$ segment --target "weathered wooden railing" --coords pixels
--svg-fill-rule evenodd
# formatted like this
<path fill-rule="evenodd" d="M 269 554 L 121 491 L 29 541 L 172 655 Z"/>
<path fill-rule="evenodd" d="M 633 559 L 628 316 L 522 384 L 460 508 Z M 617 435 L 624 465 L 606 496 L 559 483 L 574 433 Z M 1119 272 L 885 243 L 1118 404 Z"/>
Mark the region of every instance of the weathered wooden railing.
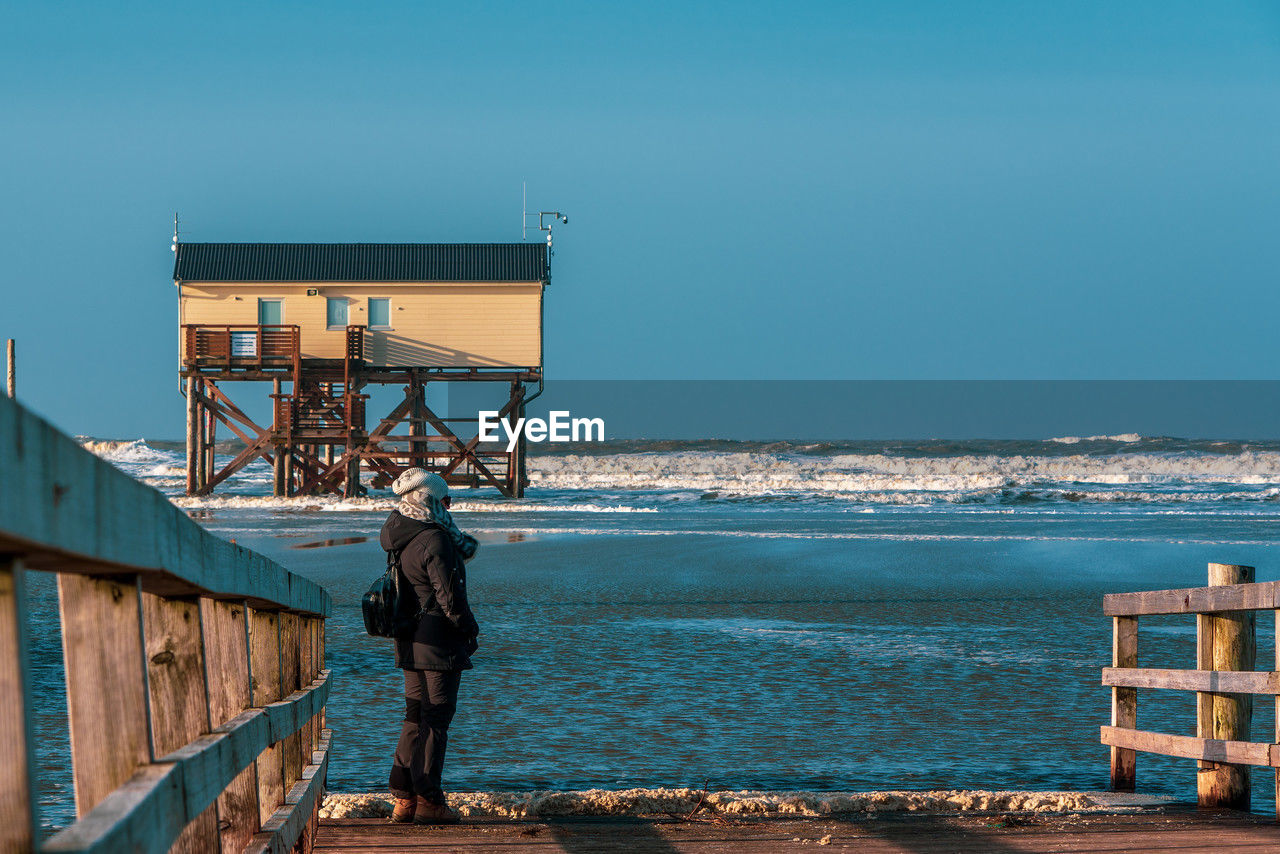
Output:
<path fill-rule="evenodd" d="M 1250 766 L 1280 767 L 1280 660 L 1273 671 L 1255 672 L 1256 631 L 1254 610 L 1275 611 L 1277 637 L 1280 641 L 1280 582 L 1255 583 L 1253 567 L 1210 563 L 1208 587 L 1106 595 L 1103 612 L 1113 618 L 1113 666 L 1102 670 L 1102 685 L 1112 686 L 1112 722 L 1101 729 L 1101 741 L 1111 747 L 1111 786 L 1118 791 L 1134 791 L 1137 751 L 1199 760 L 1197 783 L 1199 805 L 1248 809 L 1250 797 Z M 1196 614 L 1197 620 L 1196 670 L 1138 668 L 1138 618 L 1144 615 Z M 1137 730 L 1137 689 L 1167 689 L 1197 691 L 1196 737 L 1182 736 Z M 1273 742 L 1251 742 L 1252 698 L 1252 694 L 1275 696 L 1278 725 Z M 1277 771 L 1277 792 L 1280 796 L 1280 775 Z"/>
<path fill-rule="evenodd" d="M 132 480 L 7 398 L 0 398 L 0 768 L 0 850 L 87 851 L 206 851 L 278 851 L 311 844 L 326 772 L 330 735 L 323 722 L 331 676 L 324 666 L 324 621 L 331 603 L 324 589 L 257 554 L 206 533 L 157 491 Z M 53 627 L 27 624 L 23 578 L 31 571 L 57 573 L 77 821 L 38 845 L 32 697 L 26 637 Z"/>
<path fill-rule="evenodd" d="M 186 364 L 200 367 L 295 366 L 300 358 L 300 333 L 298 325 L 283 325 L 232 324 L 228 325 L 183 325 L 185 338 L 184 359 Z"/>

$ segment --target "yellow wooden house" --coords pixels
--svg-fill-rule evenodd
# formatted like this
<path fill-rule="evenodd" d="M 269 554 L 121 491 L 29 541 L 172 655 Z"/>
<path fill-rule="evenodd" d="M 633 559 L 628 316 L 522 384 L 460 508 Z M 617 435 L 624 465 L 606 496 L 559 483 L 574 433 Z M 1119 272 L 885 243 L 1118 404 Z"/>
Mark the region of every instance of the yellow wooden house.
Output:
<path fill-rule="evenodd" d="M 520 495 L 524 485 L 523 447 L 498 458 L 455 436 L 450 421 L 427 408 L 424 389 L 429 382 L 486 382 L 503 384 L 504 415 L 519 416 L 528 384 L 542 382 L 544 292 L 550 280 L 548 243 L 412 244 L 175 243 L 174 281 L 178 295 L 181 371 L 188 400 L 188 492 L 205 494 L 258 457 L 275 466 L 277 495 L 330 491 L 359 495 L 361 465 L 375 472 L 374 485 L 384 484 L 410 464 L 434 469 L 453 483 L 496 486 L 504 495 Z M 270 427 L 256 425 L 228 396 L 226 381 L 273 382 L 273 421 Z M 365 416 L 368 385 L 405 386 L 405 400 L 368 431 Z M 243 451 L 218 471 L 214 440 L 218 423 L 224 425 L 246 445 Z M 392 432 L 400 423 L 409 425 L 406 436 Z"/>
<path fill-rule="evenodd" d="M 301 359 L 344 359 L 348 326 L 364 327 L 364 360 L 372 367 L 539 367 L 542 363 L 542 299 L 548 279 L 547 248 L 541 243 L 477 244 L 323 244 L 179 243 L 173 278 L 178 289 L 180 325 L 207 328 L 271 326 L 298 327 Z M 236 343 L 247 349 L 249 338 L 244 335 Z M 187 357 L 185 335 L 182 357 Z"/>

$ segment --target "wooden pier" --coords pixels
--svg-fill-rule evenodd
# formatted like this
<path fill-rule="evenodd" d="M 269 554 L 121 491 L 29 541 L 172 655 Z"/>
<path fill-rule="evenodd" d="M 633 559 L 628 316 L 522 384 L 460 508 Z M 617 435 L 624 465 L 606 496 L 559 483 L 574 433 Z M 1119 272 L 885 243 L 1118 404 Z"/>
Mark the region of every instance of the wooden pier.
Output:
<path fill-rule="evenodd" d="M 324 717 L 331 676 L 324 665 L 325 621 L 331 602 L 323 588 L 254 553 L 208 534 L 157 491 L 129 478 L 8 398 L 0 398 L 0 766 L 0 850 L 64 852 L 268 851 L 311 850 L 331 744 Z M 31 572 L 56 573 L 65 671 L 76 822 L 37 846 L 39 826 L 27 636 L 53 627 L 28 624 L 24 578 Z"/>
<path fill-rule="evenodd" d="M 982 813 L 955 815 L 911 813 L 866 814 L 805 819 L 747 819 L 723 823 L 685 822 L 664 817 L 625 819 L 590 818 L 516 822 L 484 819 L 454 827 L 434 828 L 390 824 L 386 819 L 323 820 L 313 849 L 318 854 L 400 854 L 404 852 L 465 852 L 469 854 L 671 854 L 784 854 L 788 852 L 854 851 L 863 854 L 1006 854 L 1124 852 L 1167 852 L 1171 854 L 1273 854 L 1280 851 L 1280 827 L 1266 818 L 1239 812 L 1203 811 L 1185 807 L 1119 815 L 1091 814 L 1044 815 Z"/>

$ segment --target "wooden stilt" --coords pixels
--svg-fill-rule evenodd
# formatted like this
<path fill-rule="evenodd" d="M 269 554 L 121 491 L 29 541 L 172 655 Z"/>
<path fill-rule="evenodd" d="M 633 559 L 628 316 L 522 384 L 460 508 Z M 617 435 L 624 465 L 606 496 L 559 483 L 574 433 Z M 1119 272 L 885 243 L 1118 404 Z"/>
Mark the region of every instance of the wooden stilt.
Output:
<path fill-rule="evenodd" d="M 188 375 L 186 389 L 187 417 L 186 432 L 186 494 L 193 495 L 197 492 L 198 445 L 198 418 L 196 380 L 194 375 Z"/>
<path fill-rule="evenodd" d="M 421 467 L 428 465 L 428 459 L 425 454 L 427 448 L 423 438 L 426 434 L 423 412 L 425 393 L 425 385 L 420 382 L 416 370 L 411 375 L 411 393 L 414 401 L 409 413 L 410 452 L 409 461 L 410 466 Z"/>
<path fill-rule="evenodd" d="M 211 408 L 205 406 L 206 420 L 205 453 L 205 470 L 204 483 L 208 490 L 216 472 L 216 428 L 217 420 Z"/>
<path fill-rule="evenodd" d="M 273 413 L 272 432 L 274 452 L 273 463 L 273 496 L 282 497 L 286 495 L 285 459 L 284 446 L 281 438 L 287 426 L 282 423 L 282 413 L 281 380 L 277 376 L 273 381 Z"/>
<path fill-rule="evenodd" d="M 197 391 L 196 404 L 196 493 L 201 495 L 205 492 L 208 481 L 206 468 L 207 462 L 206 431 L 206 410 L 200 400 L 203 384 L 203 380 L 198 380 L 196 386 Z"/>

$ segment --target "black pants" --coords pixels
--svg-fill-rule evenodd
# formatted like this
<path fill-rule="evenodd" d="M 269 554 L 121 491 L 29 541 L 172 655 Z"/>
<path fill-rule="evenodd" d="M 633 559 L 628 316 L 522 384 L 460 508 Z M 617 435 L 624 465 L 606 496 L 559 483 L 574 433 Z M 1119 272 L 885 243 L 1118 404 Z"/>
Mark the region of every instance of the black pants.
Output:
<path fill-rule="evenodd" d="M 390 776 L 390 789 L 397 798 L 408 798 L 419 794 L 443 804 L 442 773 L 447 743 L 447 731 L 455 713 L 461 671 L 406 670 L 404 672 L 406 710 Z"/>

